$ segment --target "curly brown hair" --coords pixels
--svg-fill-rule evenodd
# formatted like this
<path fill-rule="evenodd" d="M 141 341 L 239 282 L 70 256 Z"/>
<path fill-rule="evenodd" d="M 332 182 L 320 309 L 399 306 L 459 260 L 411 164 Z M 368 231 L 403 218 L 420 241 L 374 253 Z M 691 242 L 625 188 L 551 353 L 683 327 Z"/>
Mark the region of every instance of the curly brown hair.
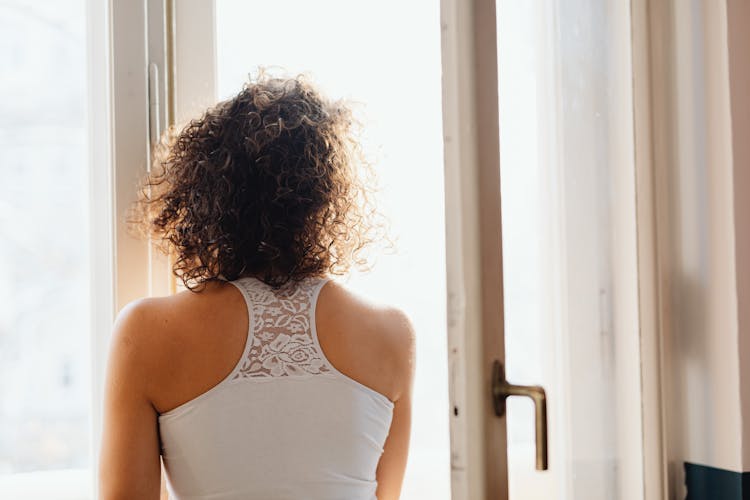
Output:
<path fill-rule="evenodd" d="M 353 264 L 364 269 L 370 264 L 361 251 L 371 242 L 387 237 L 384 221 L 373 204 L 374 177 L 371 165 L 364 158 L 358 140 L 359 125 L 346 102 L 326 100 L 303 74 L 292 77 L 272 77 L 262 71 L 235 96 L 208 108 L 201 117 L 190 121 L 178 132 L 173 127 L 154 150 L 152 171 L 143 182 L 130 220 L 165 252 L 173 256 L 172 272 L 189 290 L 198 291 L 206 281 L 218 278 L 231 280 L 251 275 L 275 287 L 312 276 L 347 273 Z"/>

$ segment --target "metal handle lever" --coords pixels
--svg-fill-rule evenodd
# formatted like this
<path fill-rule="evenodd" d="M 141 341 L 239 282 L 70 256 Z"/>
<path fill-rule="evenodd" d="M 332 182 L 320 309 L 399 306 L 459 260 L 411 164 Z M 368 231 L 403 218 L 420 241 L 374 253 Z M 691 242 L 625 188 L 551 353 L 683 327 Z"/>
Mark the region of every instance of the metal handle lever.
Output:
<path fill-rule="evenodd" d="M 546 394 L 544 389 L 540 386 L 524 386 L 511 384 L 506 381 L 503 364 L 496 359 L 493 364 L 492 385 L 492 395 L 495 412 L 498 417 L 504 416 L 506 409 L 506 398 L 510 396 L 524 396 L 529 397 L 533 400 L 535 408 L 536 459 L 536 470 L 548 470 L 548 446 L 547 423 Z"/>

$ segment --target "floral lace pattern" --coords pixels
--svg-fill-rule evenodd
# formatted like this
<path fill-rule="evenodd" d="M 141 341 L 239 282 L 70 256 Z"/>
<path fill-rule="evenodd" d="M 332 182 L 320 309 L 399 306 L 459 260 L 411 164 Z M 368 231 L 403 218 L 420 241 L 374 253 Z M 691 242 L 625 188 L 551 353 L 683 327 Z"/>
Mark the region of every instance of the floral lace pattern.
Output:
<path fill-rule="evenodd" d="M 304 376 L 329 372 L 330 368 L 326 363 L 313 338 L 310 322 L 313 294 L 319 281 L 309 278 L 294 285 L 275 290 L 261 281 L 250 279 L 238 283 L 243 289 L 249 299 L 253 324 L 250 333 L 252 337 L 247 351 L 234 378 L 262 377 Z"/>

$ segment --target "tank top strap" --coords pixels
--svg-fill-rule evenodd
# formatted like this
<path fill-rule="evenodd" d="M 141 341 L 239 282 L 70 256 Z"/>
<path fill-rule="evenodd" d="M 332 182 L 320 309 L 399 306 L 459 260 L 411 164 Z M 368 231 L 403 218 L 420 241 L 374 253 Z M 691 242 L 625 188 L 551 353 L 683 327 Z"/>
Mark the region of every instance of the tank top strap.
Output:
<path fill-rule="evenodd" d="M 297 282 L 290 282 L 277 289 L 255 278 L 248 277 L 229 282 L 240 290 L 247 304 L 249 324 L 246 345 L 242 356 L 230 377 L 231 379 L 306 376 L 330 372 L 331 370 L 317 340 L 314 326 L 315 316 L 315 306 L 319 292 L 330 277 L 310 277 Z"/>

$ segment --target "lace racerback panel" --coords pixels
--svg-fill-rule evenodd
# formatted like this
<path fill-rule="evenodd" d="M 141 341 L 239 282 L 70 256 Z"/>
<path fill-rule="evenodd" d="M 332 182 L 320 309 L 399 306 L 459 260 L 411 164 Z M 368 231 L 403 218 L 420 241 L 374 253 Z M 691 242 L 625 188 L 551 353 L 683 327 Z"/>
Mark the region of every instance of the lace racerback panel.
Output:
<path fill-rule="evenodd" d="M 246 349 L 232 379 L 307 376 L 333 372 L 314 337 L 311 323 L 314 319 L 312 313 L 317 292 L 329 278 L 308 278 L 296 283 L 291 283 L 279 289 L 275 289 L 255 278 L 240 279 L 236 284 L 242 289 L 249 309 L 251 325 L 249 329 Z"/>

